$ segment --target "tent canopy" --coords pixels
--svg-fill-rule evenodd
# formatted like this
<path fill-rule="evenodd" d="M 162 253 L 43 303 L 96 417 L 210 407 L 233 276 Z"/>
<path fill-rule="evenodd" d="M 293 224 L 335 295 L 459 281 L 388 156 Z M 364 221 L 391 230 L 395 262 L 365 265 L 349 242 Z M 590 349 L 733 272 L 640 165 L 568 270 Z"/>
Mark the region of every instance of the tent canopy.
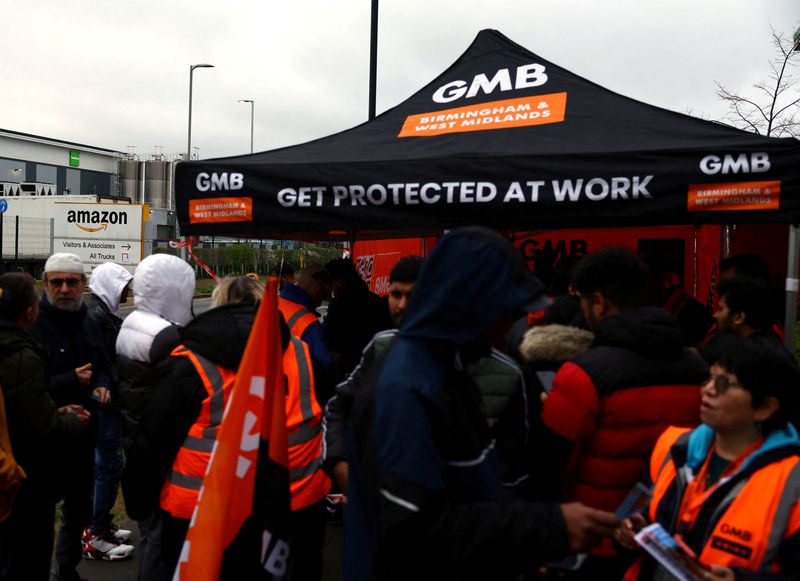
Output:
<path fill-rule="evenodd" d="M 250 155 L 180 163 L 176 171 L 177 210 L 182 234 L 280 238 L 340 239 L 409 236 L 477 223 L 500 230 L 519 230 L 636 225 L 761 222 L 800 223 L 800 140 L 763 137 L 638 102 L 603 88 L 537 56 L 494 30 L 483 30 L 453 66 L 406 101 L 370 121 L 349 130 L 300 145 Z"/>

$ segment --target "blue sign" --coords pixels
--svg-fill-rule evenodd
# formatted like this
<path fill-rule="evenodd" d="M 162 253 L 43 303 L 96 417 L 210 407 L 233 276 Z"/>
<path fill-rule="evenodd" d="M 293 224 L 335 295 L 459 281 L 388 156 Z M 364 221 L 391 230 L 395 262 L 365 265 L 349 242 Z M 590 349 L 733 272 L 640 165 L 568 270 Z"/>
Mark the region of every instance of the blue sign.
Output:
<path fill-rule="evenodd" d="M 6 212 L 8 208 L 8 204 L 7 200 L 3 199 L 0 199 L 0 213 L 2 213 Z"/>

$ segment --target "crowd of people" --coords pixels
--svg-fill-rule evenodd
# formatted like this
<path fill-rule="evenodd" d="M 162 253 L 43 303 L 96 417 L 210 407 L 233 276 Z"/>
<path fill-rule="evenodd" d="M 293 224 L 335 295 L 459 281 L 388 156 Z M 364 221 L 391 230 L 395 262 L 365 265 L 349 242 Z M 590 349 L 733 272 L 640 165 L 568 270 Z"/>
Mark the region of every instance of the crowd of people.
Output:
<path fill-rule="evenodd" d="M 495 233 L 475 226 L 446 233 L 427 258 L 404 257 L 392 268 L 387 298 L 372 294 L 348 258 L 281 271 L 280 310 L 285 383 L 290 505 L 288 580 L 319 581 L 323 576 L 324 537 L 345 501 L 343 576 L 347 581 L 426 579 L 494 579 L 656 580 L 673 578 L 670 564 L 646 548 L 655 528 L 678 545 L 688 578 L 716 581 L 800 578 L 800 437 L 795 426 L 800 405 L 800 368 L 782 342 L 779 303 L 763 260 L 749 254 L 723 260 L 714 313 L 690 296 L 650 258 L 616 246 L 561 260 L 546 282 L 536 278 L 512 244 Z M 75 254 L 56 253 L 45 262 L 42 293 L 27 273 L 0 274 L 0 580 L 78 580 L 80 559 L 122 560 L 137 555 L 140 580 L 172 579 L 264 290 L 262 282 L 246 276 L 224 278 L 213 292 L 211 310 L 194 317 L 195 272 L 187 263 L 165 253 L 145 258 L 132 274 L 113 262 L 97 266 L 87 279 L 83 262 Z M 120 487 L 128 516 L 137 524 L 139 544 L 131 545 L 132 531 L 116 527 L 112 515 Z M 118 312 L 131 291 L 135 308 L 123 321 Z"/>

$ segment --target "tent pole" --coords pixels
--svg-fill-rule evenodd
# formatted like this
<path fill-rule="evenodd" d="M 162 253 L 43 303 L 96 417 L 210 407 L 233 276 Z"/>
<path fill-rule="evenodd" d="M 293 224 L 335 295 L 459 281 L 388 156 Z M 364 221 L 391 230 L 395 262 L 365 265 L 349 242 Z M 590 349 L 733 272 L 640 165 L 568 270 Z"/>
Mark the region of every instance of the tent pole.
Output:
<path fill-rule="evenodd" d="M 369 104 L 368 119 L 371 120 L 375 118 L 376 114 L 376 94 L 377 72 L 377 45 L 378 23 L 378 0 L 372 0 L 371 7 L 370 51 L 369 91 Z"/>
<path fill-rule="evenodd" d="M 798 274 L 798 260 L 800 240 L 800 227 L 796 224 L 791 224 L 789 232 L 788 263 L 787 267 L 786 290 L 785 325 L 785 345 L 793 354 L 795 351 L 795 329 L 797 318 Z"/>

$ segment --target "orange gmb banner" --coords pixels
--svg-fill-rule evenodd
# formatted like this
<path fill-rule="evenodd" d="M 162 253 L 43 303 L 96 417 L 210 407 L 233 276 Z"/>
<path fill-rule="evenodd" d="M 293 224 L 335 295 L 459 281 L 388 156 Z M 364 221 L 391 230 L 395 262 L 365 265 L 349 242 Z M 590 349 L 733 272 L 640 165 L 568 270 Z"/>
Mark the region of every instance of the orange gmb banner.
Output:
<path fill-rule="evenodd" d="M 430 136 L 451 133 L 490 130 L 564 122 L 567 92 L 556 93 L 518 98 L 484 103 L 468 106 L 408 116 L 398 136 L 399 137 Z"/>
<path fill-rule="evenodd" d="M 226 197 L 224 198 L 217 198 L 195 199 L 189 200 L 189 218 L 191 223 L 236 222 L 253 220 L 252 207 L 253 209 L 252 197 Z"/>
<path fill-rule="evenodd" d="M 759 182 L 746 182 L 703 184 L 690 184 L 688 194 L 688 211 L 692 212 L 705 211 L 737 211 L 760 210 L 775 210 L 780 208 L 780 181 L 761 181 Z"/>

